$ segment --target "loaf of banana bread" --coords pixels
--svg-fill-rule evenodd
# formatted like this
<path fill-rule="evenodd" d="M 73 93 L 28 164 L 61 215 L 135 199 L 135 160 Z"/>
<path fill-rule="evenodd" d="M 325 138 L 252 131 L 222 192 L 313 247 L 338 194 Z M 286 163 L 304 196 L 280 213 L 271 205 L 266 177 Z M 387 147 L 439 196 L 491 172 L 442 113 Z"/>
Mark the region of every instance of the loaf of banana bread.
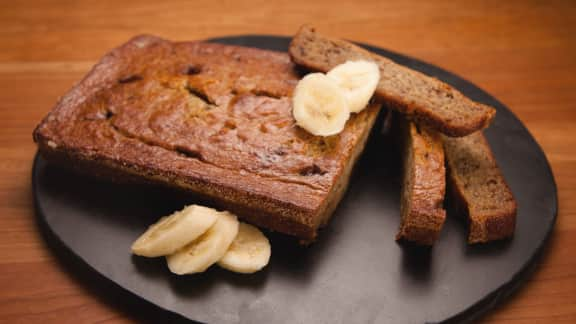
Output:
<path fill-rule="evenodd" d="M 265 50 L 200 42 L 172 42 L 153 36 L 138 36 L 103 57 L 87 76 L 69 91 L 35 129 L 34 138 L 42 155 L 48 160 L 87 173 L 120 181 L 136 181 L 166 185 L 185 190 L 210 200 L 218 207 L 232 211 L 248 222 L 276 231 L 292 235 L 308 243 L 316 237 L 318 228 L 326 223 L 344 193 L 353 165 L 363 148 L 380 108 L 379 104 L 372 104 L 360 113 L 353 115 L 341 134 L 325 138 L 313 136 L 296 126 L 292 116 L 291 94 L 300 77 L 287 54 Z"/>
<path fill-rule="evenodd" d="M 477 132 L 461 138 L 453 138 L 443 137 L 445 153 L 448 169 L 448 186 L 452 194 L 453 208 L 457 213 L 467 215 L 469 223 L 468 243 L 479 243 L 508 238 L 513 235 L 515 227 L 517 205 L 513 195 L 498 166 L 489 145 L 482 132 Z"/>
<path fill-rule="evenodd" d="M 412 120 L 429 128 L 451 136 L 464 136 L 487 126 L 495 115 L 495 109 L 486 105 L 472 101 L 457 90 L 445 83 L 416 71 L 400 65 L 387 58 L 377 55 L 346 41 L 327 37 L 318 33 L 312 28 L 304 25 L 293 38 L 289 48 L 290 57 L 297 64 L 316 71 L 326 72 L 337 65 L 350 60 L 370 60 L 378 64 L 381 78 L 374 96 L 380 101 L 386 103 L 388 107 L 408 116 Z"/>

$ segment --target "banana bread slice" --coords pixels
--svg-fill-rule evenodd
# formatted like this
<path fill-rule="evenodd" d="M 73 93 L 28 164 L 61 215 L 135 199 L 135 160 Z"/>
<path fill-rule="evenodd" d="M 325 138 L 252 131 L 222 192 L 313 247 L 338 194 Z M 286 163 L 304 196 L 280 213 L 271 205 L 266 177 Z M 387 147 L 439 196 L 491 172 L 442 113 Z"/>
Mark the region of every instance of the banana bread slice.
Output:
<path fill-rule="evenodd" d="M 327 72 L 335 66 L 349 60 L 365 59 L 374 61 L 379 65 L 381 78 L 375 93 L 377 99 L 386 103 L 389 107 L 409 116 L 413 121 L 450 136 L 464 136 L 487 126 L 495 114 L 495 110 L 491 107 L 472 101 L 452 87 L 438 80 L 395 63 L 391 60 L 374 54 L 346 41 L 327 37 L 318 33 L 312 28 L 304 25 L 293 38 L 289 48 L 290 56 L 295 63 L 312 70 Z"/>
<path fill-rule="evenodd" d="M 515 227 L 517 204 L 510 189 L 502 175 L 491 150 L 482 132 L 477 132 L 465 137 L 459 138 L 453 138 L 443 137 L 445 151 L 448 170 L 448 182 L 455 210 L 466 215 L 469 221 L 469 231 L 468 242 L 472 244 L 504 239 L 513 235 Z"/>
<path fill-rule="evenodd" d="M 160 184 L 185 190 L 213 202 L 215 206 L 235 212 L 246 221 L 265 228 L 295 236 L 307 243 L 315 238 L 319 227 L 327 222 L 345 190 L 353 166 L 363 148 L 380 108 L 379 104 L 371 104 L 362 112 L 351 117 L 342 133 L 328 138 L 315 137 L 296 126 L 292 116 L 291 94 L 300 77 L 287 54 L 259 49 L 198 42 L 172 42 L 153 36 L 138 36 L 104 56 L 88 75 L 65 95 L 34 131 L 34 138 L 42 155 L 47 159 L 89 174 L 111 178 L 117 181 L 136 181 Z"/>
<path fill-rule="evenodd" d="M 440 233 L 445 220 L 446 213 L 443 207 L 445 192 L 445 176 L 444 153 L 441 136 L 436 132 L 423 128 L 401 117 L 398 123 L 401 136 L 403 155 L 403 181 L 401 195 L 401 224 L 396 239 L 409 241 L 422 245 L 433 245 Z"/>

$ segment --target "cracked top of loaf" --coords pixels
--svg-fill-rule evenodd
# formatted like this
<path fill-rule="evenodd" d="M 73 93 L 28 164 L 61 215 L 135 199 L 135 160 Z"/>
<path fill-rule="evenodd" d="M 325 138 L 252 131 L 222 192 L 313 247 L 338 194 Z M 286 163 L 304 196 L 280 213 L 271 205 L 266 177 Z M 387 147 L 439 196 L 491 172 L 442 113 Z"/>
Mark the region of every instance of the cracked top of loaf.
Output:
<path fill-rule="evenodd" d="M 313 136 L 296 126 L 291 111 L 291 94 L 300 77 L 287 54 L 257 49 L 201 42 L 171 42 L 157 37 L 144 35 L 136 37 L 103 57 L 87 76 L 64 96 L 37 128 L 34 135 L 42 153 L 50 160 L 75 165 L 97 174 L 100 167 L 114 171 L 117 179 L 124 175 L 159 182 L 199 193 L 220 202 L 223 206 L 241 213 L 260 212 L 253 223 L 284 232 L 292 231 L 266 223 L 284 222 L 303 227 L 290 233 L 301 237 L 314 236 L 336 190 L 335 185 L 351 163 L 379 107 L 373 105 L 361 113 L 353 116 L 341 134 L 326 138 Z"/>

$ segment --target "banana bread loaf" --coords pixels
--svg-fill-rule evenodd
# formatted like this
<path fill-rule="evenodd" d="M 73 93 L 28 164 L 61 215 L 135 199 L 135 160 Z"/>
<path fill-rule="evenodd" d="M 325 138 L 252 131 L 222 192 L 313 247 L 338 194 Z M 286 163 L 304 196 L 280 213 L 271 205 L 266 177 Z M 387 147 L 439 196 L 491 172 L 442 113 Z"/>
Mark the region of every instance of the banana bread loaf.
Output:
<path fill-rule="evenodd" d="M 42 155 L 48 160 L 88 173 L 121 181 L 125 180 L 161 184 L 189 191 L 212 201 L 217 206 L 234 212 L 247 221 L 266 228 L 295 236 L 308 243 L 316 237 L 317 229 L 327 221 L 344 193 L 353 165 L 363 148 L 380 108 L 379 104 L 372 104 L 362 112 L 351 117 L 342 133 L 326 138 L 313 136 L 296 126 L 291 113 L 291 95 L 299 77 L 287 54 L 257 49 L 199 42 L 172 42 L 153 36 L 138 36 L 103 57 L 87 76 L 67 93 L 34 131 L 34 138 Z"/>

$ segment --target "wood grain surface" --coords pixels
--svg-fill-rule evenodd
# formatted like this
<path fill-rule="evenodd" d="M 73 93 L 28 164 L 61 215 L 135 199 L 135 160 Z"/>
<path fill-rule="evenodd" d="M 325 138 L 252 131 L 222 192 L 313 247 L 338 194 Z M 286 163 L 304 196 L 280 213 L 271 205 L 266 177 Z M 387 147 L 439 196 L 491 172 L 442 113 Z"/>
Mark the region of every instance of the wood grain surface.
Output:
<path fill-rule="evenodd" d="M 533 276 L 516 294 L 482 319 L 491 323 L 576 323 L 576 1 L 395 1 L 359 0 L 342 3 L 333 0 L 251 1 L 234 0 L 214 1 L 71 1 L 16 1 L 0 0 L 0 175 L 0 323 L 92 323 L 173 322 L 177 320 L 130 296 L 93 273 L 45 240 L 35 220 L 30 181 L 32 162 L 36 149 L 31 137 L 32 130 L 58 99 L 108 50 L 136 34 L 150 33 L 176 40 L 189 40 L 229 35 L 250 34 L 292 35 L 302 23 L 312 23 L 326 33 L 394 50 L 437 65 L 466 78 L 489 92 L 510 108 L 526 125 L 543 148 L 553 168 L 559 191 L 559 215 L 552 241 Z"/>

